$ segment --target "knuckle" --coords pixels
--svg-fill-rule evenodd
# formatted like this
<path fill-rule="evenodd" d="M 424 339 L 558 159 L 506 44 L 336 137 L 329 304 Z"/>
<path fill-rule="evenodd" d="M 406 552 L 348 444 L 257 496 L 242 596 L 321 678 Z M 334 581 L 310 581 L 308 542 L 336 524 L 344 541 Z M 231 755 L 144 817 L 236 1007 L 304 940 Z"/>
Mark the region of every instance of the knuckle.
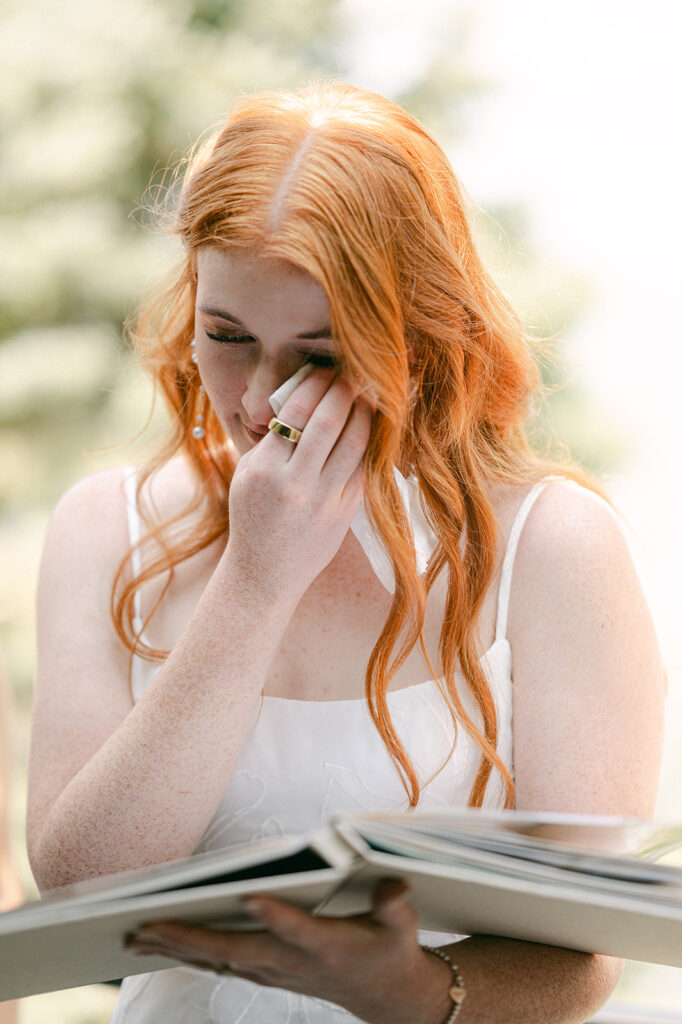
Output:
<path fill-rule="evenodd" d="M 340 426 L 338 418 L 332 414 L 325 411 L 318 414 L 315 421 L 317 429 L 322 433 L 338 433 Z"/>
<path fill-rule="evenodd" d="M 278 417 L 282 419 L 289 426 L 299 429 L 303 429 L 307 421 L 310 411 L 309 404 L 299 397 L 292 396 L 285 404 L 282 408 Z"/>
<path fill-rule="evenodd" d="M 254 483 L 259 484 L 272 481 L 272 469 L 262 462 L 253 462 L 248 471 L 250 480 Z"/>
<path fill-rule="evenodd" d="M 302 486 L 300 480 L 292 477 L 286 480 L 281 486 L 279 490 L 279 500 L 287 505 L 290 512 L 301 511 L 310 506 L 310 497 Z"/>
<path fill-rule="evenodd" d="M 331 935 L 316 938 L 315 949 L 315 953 L 316 959 L 322 963 L 325 967 L 333 969 L 342 965 L 345 961 L 347 954 L 345 947 L 338 942 L 335 936 Z"/>
<path fill-rule="evenodd" d="M 362 435 L 352 432 L 347 436 L 346 446 L 350 454 L 360 457 L 364 454 L 367 446 L 367 439 Z"/>
<path fill-rule="evenodd" d="M 274 475 L 269 467 L 262 465 L 252 465 L 249 470 L 248 477 L 239 479 L 236 484 L 236 492 L 244 495 L 248 501 L 259 500 L 266 493 L 276 496 L 280 488 L 279 482 L 276 475 Z M 234 479 L 231 490 L 235 487 Z"/>

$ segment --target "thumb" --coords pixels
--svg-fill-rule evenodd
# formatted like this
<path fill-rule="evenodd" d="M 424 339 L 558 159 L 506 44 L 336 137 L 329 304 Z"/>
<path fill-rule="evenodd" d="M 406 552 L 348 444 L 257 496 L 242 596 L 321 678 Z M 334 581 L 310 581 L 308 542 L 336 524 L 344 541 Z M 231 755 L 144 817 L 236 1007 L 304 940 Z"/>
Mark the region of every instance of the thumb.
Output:
<path fill-rule="evenodd" d="M 402 879 L 394 878 L 380 880 L 376 885 L 373 893 L 371 919 L 389 929 L 403 930 L 407 927 L 416 928 L 416 914 L 407 899 L 409 892 L 409 885 Z"/>

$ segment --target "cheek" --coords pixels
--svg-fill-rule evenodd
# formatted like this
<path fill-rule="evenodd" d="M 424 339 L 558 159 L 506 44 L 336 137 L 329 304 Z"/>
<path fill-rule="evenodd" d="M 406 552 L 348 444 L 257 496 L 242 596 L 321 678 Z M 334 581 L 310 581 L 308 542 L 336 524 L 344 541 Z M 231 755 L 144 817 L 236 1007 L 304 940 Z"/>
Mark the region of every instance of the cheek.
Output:
<path fill-rule="evenodd" d="M 198 353 L 199 359 L 198 363 L 199 371 L 210 404 L 223 422 L 230 418 L 241 403 L 241 399 L 247 387 L 248 367 L 247 361 L 239 355 L 228 352 L 203 352 L 199 349 Z"/>

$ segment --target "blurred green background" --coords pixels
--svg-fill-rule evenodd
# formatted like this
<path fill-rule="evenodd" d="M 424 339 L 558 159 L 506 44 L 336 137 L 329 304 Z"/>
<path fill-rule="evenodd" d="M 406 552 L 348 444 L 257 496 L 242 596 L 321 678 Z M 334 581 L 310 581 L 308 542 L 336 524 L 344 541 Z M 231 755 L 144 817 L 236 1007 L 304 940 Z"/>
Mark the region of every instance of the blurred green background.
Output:
<path fill-rule="evenodd" d="M 151 410 L 151 393 L 122 342 L 122 322 L 172 259 L 176 247 L 143 214 L 145 192 L 206 128 L 216 122 L 237 93 L 268 87 L 297 87 L 314 78 L 333 75 L 373 87 L 356 72 L 358 28 L 355 5 L 334 0 L 105 0 L 58 5 L 48 0 L 5 0 L 0 7 L 0 54 L 4 81 L 0 94 L 0 397 L 0 634 L 13 696 L 11 816 L 11 846 L 27 896 L 35 893 L 23 847 L 26 762 L 34 657 L 34 595 L 41 544 L 48 516 L 60 494 L 79 477 L 102 467 L 142 458 L 155 431 L 142 432 Z M 553 426 L 577 456 L 602 475 L 618 474 L 627 465 L 632 438 L 625 418 L 615 421 L 579 386 L 570 383 L 570 338 L 595 301 L 595 281 L 574 260 L 544 251 L 534 236 L 533 212 L 524 197 L 472 210 L 476 233 L 487 261 L 530 327 L 568 361 L 544 370 L 550 393 L 537 428 L 541 438 Z M 464 144 L 477 102 L 501 86 L 479 68 L 468 47 L 477 8 L 454 4 L 440 22 L 438 39 L 404 83 L 382 90 L 416 114 L 451 152 Z M 19 1019 L 25 1023 L 92 1024 L 106 1020 L 115 996 L 109 988 L 97 987 L 23 1000 Z M 622 997 L 645 1003 L 652 969 L 631 965 L 621 988 Z"/>

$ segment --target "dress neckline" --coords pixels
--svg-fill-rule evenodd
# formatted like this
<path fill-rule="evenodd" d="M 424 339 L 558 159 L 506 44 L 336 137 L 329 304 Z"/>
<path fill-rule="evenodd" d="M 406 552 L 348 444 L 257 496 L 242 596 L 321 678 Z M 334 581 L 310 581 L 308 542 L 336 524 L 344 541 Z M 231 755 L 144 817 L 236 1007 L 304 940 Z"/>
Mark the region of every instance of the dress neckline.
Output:
<path fill-rule="evenodd" d="M 326 705 L 336 706 L 343 705 L 358 705 L 367 706 L 367 701 L 365 696 L 354 698 L 347 698 L 322 700 L 288 697 L 282 697 L 266 694 L 261 694 L 262 703 L 315 706 Z M 387 692 L 387 699 L 393 701 L 402 694 L 413 693 L 435 686 L 440 689 L 440 684 L 444 677 L 429 679 L 417 684 L 412 684 Z M 508 649 L 510 645 L 506 637 L 496 638 L 487 650 L 482 654 L 480 660 L 489 658 L 495 649 L 504 646 Z"/>

